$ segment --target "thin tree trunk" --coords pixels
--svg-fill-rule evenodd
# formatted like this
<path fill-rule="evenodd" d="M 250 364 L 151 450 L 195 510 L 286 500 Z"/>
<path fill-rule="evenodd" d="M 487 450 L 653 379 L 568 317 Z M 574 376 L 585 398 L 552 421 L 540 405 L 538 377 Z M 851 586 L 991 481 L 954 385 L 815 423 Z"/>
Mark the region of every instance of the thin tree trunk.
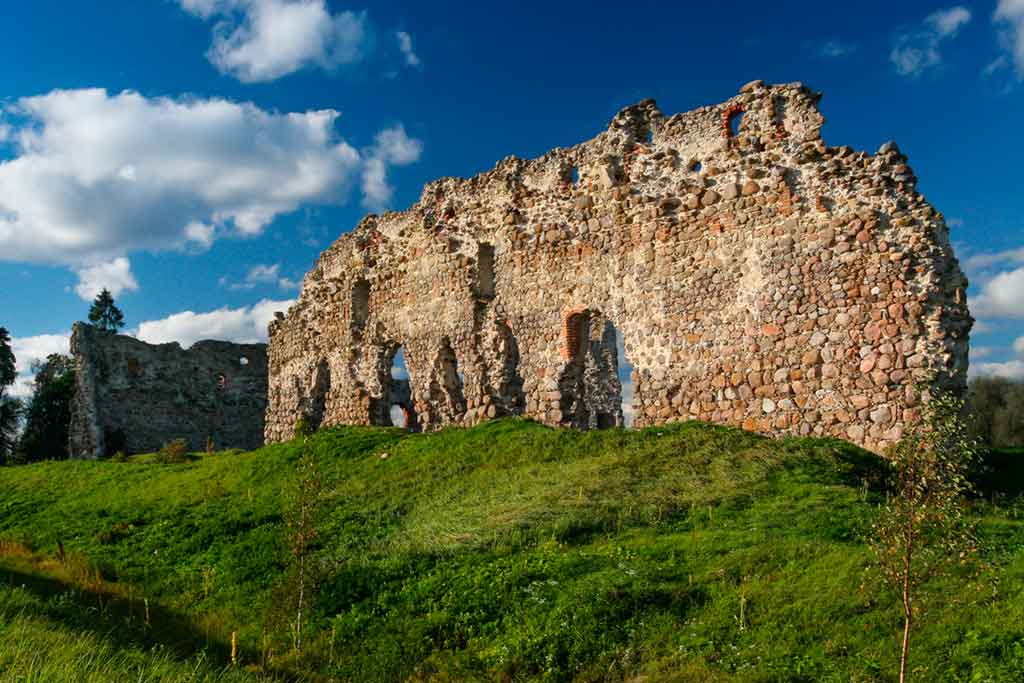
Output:
<path fill-rule="evenodd" d="M 904 628 L 902 646 L 901 662 L 900 679 L 900 683 L 905 683 L 906 679 L 909 646 L 909 642 L 911 622 L 909 617 L 905 617 L 905 621 Z"/>
<path fill-rule="evenodd" d="M 912 556 L 913 550 L 913 535 L 909 534 L 907 539 L 907 543 L 904 560 L 904 565 L 902 595 L 905 619 L 901 653 L 900 678 L 900 683 L 906 683 L 907 669 L 911 626 L 913 613 L 912 608 L 911 583 Z"/>
<path fill-rule="evenodd" d="M 297 615 L 296 630 L 296 649 L 301 651 L 302 625 L 302 617 L 304 598 L 304 551 L 299 558 L 299 589 Z"/>

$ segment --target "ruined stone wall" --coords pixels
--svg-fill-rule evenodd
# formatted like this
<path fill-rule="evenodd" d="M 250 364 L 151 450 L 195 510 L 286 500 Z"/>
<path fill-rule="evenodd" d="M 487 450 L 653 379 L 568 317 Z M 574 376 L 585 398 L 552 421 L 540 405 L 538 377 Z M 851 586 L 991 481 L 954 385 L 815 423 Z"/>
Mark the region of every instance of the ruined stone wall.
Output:
<path fill-rule="evenodd" d="M 265 344 L 237 344 L 219 341 L 200 341 L 185 351 L 176 343 L 151 345 L 128 336 L 103 332 L 85 323 L 75 323 L 70 346 L 77 366 L 69 449 L 72 457 L 95 458 L 121 449 L 127 453 L 152 452 L 174 438 L 186 438 L 192 450 L 205 450 L 209 437 L 216 448 L 234 447 L 252 449 L 263 444 L 264 417 L 267 405 L 267 356 Z"/>
<path fill-rule="evenodd" d="M 299 302 L 270 325 L 267 441 L 289 439 L 298 416 L 306 415 L 316 424 L 389 424 L 390 405 L 408 403 L 415 427 L 430 429 L 518 413 L 552 425 L 600 427 L 622 424 L 616 331 L 635 370 L 633 408 L 638 426 L 695 418 L 770 433 L 833 435 L 879 451 L 900 436 L 903 426 L 915 417 L 913 383 L 931 377 L 945 388 L 962 389 L 966 377 L 968 334 L 972 322 L 965 305 L 966 281 L 952 252 L 944 219 L 916 190 L 916 177 L 894 143 L 873 154 L 827 145 L 820 136 L 819 95 L 800 84 L 769 86 L 753 81 L 727 102 L 666 118 L 651 100 L 626 108 L 595 139 L 530 160 L 507 157 L 492 170 L 469 179 L 444 178 L 426 186 L 420 200 L 406 211 L 369 216 L 325 251 L 305 278 Z M 388 369 L 400 346 L 410 375 L 407 385 L 392 379 Z"/>

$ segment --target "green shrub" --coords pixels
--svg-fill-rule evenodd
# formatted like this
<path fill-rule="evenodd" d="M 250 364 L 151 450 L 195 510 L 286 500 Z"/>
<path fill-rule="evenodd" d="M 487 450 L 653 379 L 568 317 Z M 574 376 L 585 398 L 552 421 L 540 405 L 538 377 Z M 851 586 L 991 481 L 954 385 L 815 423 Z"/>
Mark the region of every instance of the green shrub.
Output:
<path fill-rule="evenodd" d="M 156 462 L 163 464 L 179 464 L 187 462 L 188 448 L 188 442 L 183 438 L 178 438 L 166 443 L 165 443 L 157 454 Z"/>

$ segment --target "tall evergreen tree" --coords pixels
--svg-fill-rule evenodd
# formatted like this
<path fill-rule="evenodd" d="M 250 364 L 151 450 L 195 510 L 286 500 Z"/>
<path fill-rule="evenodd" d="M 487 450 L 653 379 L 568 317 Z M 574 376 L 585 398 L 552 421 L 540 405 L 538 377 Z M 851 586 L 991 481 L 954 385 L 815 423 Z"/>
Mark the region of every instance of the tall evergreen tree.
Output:
<path fill-rule="evenodd" d="M 75 388 L 75 364 L 71 357 L 59 354 L 51 354 L 44 363 L 34 366 L 36 372 L 33 394 L 25 410 L 25 427 L 16 449 L 14 460 L 18 462 L 29 462 L 47 459 L 61 459 L 67 457 L 72 398 Z"/>
<path fill-rule="evenodd" d="M 10 335 L 4 327 L 0 327 L 0 464 L 7 462 L 13 451 L 17 436 L 18 421 L 21 410 L 21 401 L 7 395 L 8 387 L 12 385 L 16 378 L 15 358 L 12 347 Z"/>
<path fill-rule="evenodd" d="M 122 311 L 117 307 L 110 292 L 105 287 L 94 300 L 89 310 L 89 321 L 102 330 L 113 332 L 124 326 L 124 319 Z"/>

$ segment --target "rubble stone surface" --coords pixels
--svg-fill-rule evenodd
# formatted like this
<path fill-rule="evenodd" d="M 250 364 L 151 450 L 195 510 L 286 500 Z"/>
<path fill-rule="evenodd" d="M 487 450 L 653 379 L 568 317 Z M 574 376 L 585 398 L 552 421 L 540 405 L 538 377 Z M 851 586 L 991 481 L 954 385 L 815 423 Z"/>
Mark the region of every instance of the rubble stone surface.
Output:
<path fill-rule="evenodd" d="M 105 332 L 85 323 L 74 324 L 70 346 L 77 368 L 69 442 L 70 456 L 80 458 L 97 458 L 121 450 L 128 454 L 155 451 L 168 441 L 184 437 L 193 451 L 205 450 L 209 440 L 213 447 L 253 449 L 263 445 L 264 418 L 267 406 L 267 353 L 265 344 L 238 344 L 211 340 L 201 341 L 184 351 L 178 343 L 151 345 L 132 337 Z"/>
<path fill-rule="evenodd" d="M 834 435 L 878 451 L 897 439 L 915 415 L 915 384 L 922 382 L 962 391 L 966 377 L 970 319 L 964 294 L 967 284 L 952 250 L 944 218 L 916 191 L 916 178 L 896 144 L 886 144 L 875 155 L 824 144 L 818 94 L 798 83 L 770 86 L 754 80 L 728 102 L 666 117 L 650 99 L 625 109 L 595 139 L 530 160 L 508 157 L 491 170 L 469 179 L 444 178 L 426 185 L 420 200 L 406 211 L 368 216 L 324 252 L 304 279 L 299 301 L 270 325 L 267 442 L 289 439 L 300 415 L 317 424 L 391 424 L 390 409 L 398 405 L 411 428 L 430 430 L 512 414 L 566 427 L 597 428 L 623 424 L 618 370 L 623 350 L 634 369 L 632 410 L 637 427 L 694 418 L 773 434 Z M 398 348 L 403 349 L 408 379 L 393 378 L 390 368 Z"/>

